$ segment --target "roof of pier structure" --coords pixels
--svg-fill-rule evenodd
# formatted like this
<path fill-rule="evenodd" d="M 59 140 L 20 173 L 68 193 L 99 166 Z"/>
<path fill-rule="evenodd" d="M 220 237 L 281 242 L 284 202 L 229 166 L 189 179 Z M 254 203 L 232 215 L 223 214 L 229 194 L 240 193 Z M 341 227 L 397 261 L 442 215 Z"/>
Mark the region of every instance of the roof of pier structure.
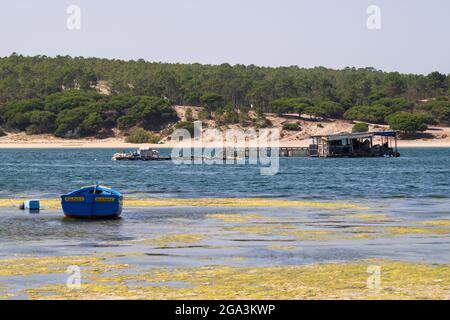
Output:
<path fill-rule="evenodd" d="M 318 135 L 310 136 L 310 138 L 319 138 L 326 139 L 330 141 L 346 139 L 357 139 L 372 138 L 375 136 L 394 137 L 398 134 L 397 133 L 396 131 L 378 131 L 374 132 L 352 133 L 344 133 L 325 135 Z"/>

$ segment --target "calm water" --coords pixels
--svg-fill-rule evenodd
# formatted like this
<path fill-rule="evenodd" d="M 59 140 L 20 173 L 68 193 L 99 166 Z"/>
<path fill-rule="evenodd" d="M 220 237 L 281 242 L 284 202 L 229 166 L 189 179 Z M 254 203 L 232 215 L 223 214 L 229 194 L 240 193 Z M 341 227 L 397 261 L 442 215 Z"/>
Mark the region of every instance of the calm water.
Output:
<path fill-rule="evenodd" d="M 363 204 L 368 210 L 304 207 L 263 208 L 173 207 L 124 208 L 122 219 L 85 221 L 68 219 L 57 209 L 43 210 L 38 214 L 30 214 L 13 206 L 0 208 L 0 259 L 15 259 L 23 256 L 54 257 L 73 255 L 91 256 L 114 253 L 116 258 L 108 258 L 111 263 L 125 263 L 133 267 L 129 270 L 114 270 L 113 274 L 142 271 L 148 268 L 174 268 L 219 265 L 242 267 L 293 265 L 333 261 L 346 261 L 376 258 L 435 263 L 450 263 L 448 233 L 409 233 L 393 236 L 388 234 L 391 228 L 424 228 L 423 221 L 449 219 L 450 196 L 450 149 L 402 149 L 402 158 L 343 159 L 281 158 L 279 175 L 261 176 L 260 167 L 245 165 L 175 165 L 171 162 L 115 162 L 110 160 L 112 154 L 118 150 L 91 149 L 79 150 L 23 150 L 0 150 L 0 198 L 55 197 L 84 185 L 100 181 L 123 192 L 126 197 L 261 197 L 334 201 Z M 26 298 L 21 290 L 51 284 L 65 284 L 67 275 L 62 274 L 0 277 L 0 289 L 17 298 Z M 201 235 L 199 240 L 192 243 L 180 241 L 163 245 L 145 241 L 191 234 Z M 315 231 L 332 233 L 332 239 L 303 239 L 284 233 L 286 231 L 301 233 Z M 228 221 L 214 218 L 215 214 L 259 215 L 256 221 Z M 358 217 L 361 213 L 382 215 L 382 219 L 366 220 Z M 282 224 L 289 229 L 276 229 Z M 271 231 L 258 232 L 258 228 Z M 278 248 L 288 246 L 288 250 Z"/>
<path fill-rule="evenodd" d="M 99 181 L 121 191 L 127 196 L 166 197 L 271 197 L 284 198 L 346 200 L 389 198 L 448 198 L 450 194 L 450 149 L 443 148 L 429 149 L 401 149 L 402 157 L 397 159 L 384 158 L 342 159 L 281 158 L 279 173 L 274 176 L 261 176 L 259 166 L 239 165 L 175 165 L 171 162 L 115 162 L 110 160 L 112 154 L 118 151 L 105 149 L 57 150 L 22 149 L 18 150 L 0 150 L 0 198 L 23 197 L 55 197 L 84 185 Z M 162 154 L 169 154 L 171 150 L 163 150 Z"/>

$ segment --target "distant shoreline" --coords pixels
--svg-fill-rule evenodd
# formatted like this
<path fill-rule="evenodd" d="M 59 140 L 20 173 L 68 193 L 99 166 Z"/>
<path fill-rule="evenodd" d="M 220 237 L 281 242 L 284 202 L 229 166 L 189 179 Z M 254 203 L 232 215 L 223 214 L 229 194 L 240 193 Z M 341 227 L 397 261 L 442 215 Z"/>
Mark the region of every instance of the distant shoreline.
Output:
<path fill-rule="evenodd" d="M 121 139 L 115 138 L 111 138 L 107 139 L 95 139 L 83 140 L 79 139 L 75 140 L 58 139 L 44 140 L 18 141 L 14 141 L 6 139 L 0 139 L 0 149 L 119 149 L 137 149 L 142 146 L 147 146 L 151 148 L 173 148 L 177 146 L 177 143 L 169 142 L 162 144 L 137 144 L 127 143 Z M 450 140 L 446 139 L 432 139 L 428 140 L 398 140 L 398 148 L 438 148 L 450 148 Z M 290 141 L 280 141 L 280 147 L 308 147 L 310 142 L 308 138 L 304 140 Z M 203 146 L 211 148 L 216 147 L 213 143 L 205 143 Z M 194 143 L 193 147 L 199 147 L 198 143 Z M 188 147 L 191 144 L 187 141 L 186 143 Z"/>

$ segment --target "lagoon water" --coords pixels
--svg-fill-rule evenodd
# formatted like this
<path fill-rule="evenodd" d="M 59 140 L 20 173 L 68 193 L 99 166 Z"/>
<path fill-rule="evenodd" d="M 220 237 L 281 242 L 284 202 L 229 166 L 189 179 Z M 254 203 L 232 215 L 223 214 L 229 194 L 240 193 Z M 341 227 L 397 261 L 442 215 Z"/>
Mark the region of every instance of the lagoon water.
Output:
<path fill-rule="evenodd" d="M 148 272 L 153 268 L 188 268 L 205 266 L 260 267 L 303 265 L 312 263 L 339 262 L 372 259 L 450 264 L 449 220 L 450 216 L 450 149 L 401 149 L 402 158 L 330 159 L 296 158 L 281 158 L 278 175 L 262 177 L 259 166 L 241 165 L 176 165 L 171 162 L 116 162 L 110 160 L 112 154 L 120 150 L 96 149 L 42 149 L 0 150 L 0 213 L 0 297 L 29 298 L 26 289 L 43 288 L 48 284 L 62 285 L 66 282 L 65 263 L 72 265 L 72 260 L 60 260 L 68 256 L 77 256 L 87 260 L 97 257 L 109 263 L 127 263 L 127 269 L 106 269 L 105 275 L 123 275 Z M 8 199 L 51 198 L 97 181 L 119 190 L 128 198 L 208 198 L 212 197 L 277 199 L 356 204 L 356 207 L 297 206 L 261 207 L 170 206 L 166 207 L 125 207 L 121 220 L 83 221 L 64 218 L 60 209 L 50 208 L 33 215 L 8 205 Z M 29 275 L 28 264 L 37 264 L 43 267 Z M 169 154 L 171 150 L 163 150 L 163 154 Z M 442 225 L 432 225 L 440 220 Z M 149 285 L 143 280 L 138 284 Z"/>
<path fill-rule="evenodd" d="M 258 197 L 319 200 L 341 200 L 345 201 L 396 198 L 450 198 L 450 148 L 416 148 L 412 149 L 401 149 L 402 158 L 321 159 L 309 158 L 281 158 L 277 176 L 262 176 L 260 166 L 250 165 L 176 165 L 171 162 L 111 162 L 111 155 L 120 150 L 102 149 L 36 149 L 0 150 L 0 198 L 35 197 L 55 197 L 84 185 L 99 181 L 123 192 L 127 197 Z M 162 154 L 170 155 L 170 150 L 163 150 Z"/>

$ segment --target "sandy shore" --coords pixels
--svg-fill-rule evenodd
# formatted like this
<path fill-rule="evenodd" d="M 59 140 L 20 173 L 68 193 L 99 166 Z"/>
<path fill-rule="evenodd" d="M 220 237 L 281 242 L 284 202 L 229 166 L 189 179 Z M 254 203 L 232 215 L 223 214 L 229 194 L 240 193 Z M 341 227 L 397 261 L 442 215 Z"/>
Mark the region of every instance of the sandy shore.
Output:
<path fill-rule="evenodd" d="M 105 148 L 121 150 L 122 149 L 136 149 L 144 145 L 153 148 L 172 148 L 177 146 L 177 143 L 171 142 L 167 142 L 163 144 L 137 144 L 127 143 L 122 139 L 117 138 L 99 139 L 81 139 L 71 140 L 51 138 L 52 139 L 45 139 L 41 138 L 26 140 L 15 140 L 0 138 L 0 149 L 15 149 L 38 148 L 91 148 Z M 450 139 L 418 139 L 416 140 L 398 140 L 398 147 L 441 147 L 450 148 Z M 280 140 L 280 147 L 307 147 L 310 143 L 310 139 L 305 139 L 301 140 Z M 204 143 L 204 147 L 214 147 L 214 143 Z M 199 143 L 193 143 L 193 147 L 200 147 Z"/>
<path fill-rule="evenodd" d="M 120 150 L 123 149 L 138 149 L 143 144 L 137 144 L 127 143 L 123 137 L 114 137 L 103 139 L 85 138 L 87 139 L 61 139 L 48 134 L 42 135 L 27 135 L 24 133 L 10 133 L 4 137 L 0 137 L 0 149 L 27 148 L 107 148 Z M 340 132 L 347 132 L 351 131 L 351 124 L 343 121 L 336 121 L 334 122 L 324 123 L 323 128 L 311 128 L 312 124 L 304 125 L 304 130 L 297 132 L 284 131 L 280 140 L 280 147 L 308 147 L 312 141 L 308 138 L 310 135 L 323 134 L 330 134 Z M 421 138 L 406 140 L 398 140 L 398 147 L 450 147 L 450 128 L 446 127 L 434 127 L 424 133 Z M 209 140 L 204 138 L 201 145 L 197 140 L 194 144 L 189 141 L 185 141 L 186 144 L 196 147 L 213 147 L 217 145 L 217 141 Z M 152 148 L 172 148 L 179 146 L 179 142 L 167 141 L 162 144 L 144 144 Z M 245 146 L 245 141 L 239 141 L 238 146 Z M 280 127 L 282 123 L 277 123 L 275 127 Z M 273 122 L 279 120 L 274 117 Z"/>

